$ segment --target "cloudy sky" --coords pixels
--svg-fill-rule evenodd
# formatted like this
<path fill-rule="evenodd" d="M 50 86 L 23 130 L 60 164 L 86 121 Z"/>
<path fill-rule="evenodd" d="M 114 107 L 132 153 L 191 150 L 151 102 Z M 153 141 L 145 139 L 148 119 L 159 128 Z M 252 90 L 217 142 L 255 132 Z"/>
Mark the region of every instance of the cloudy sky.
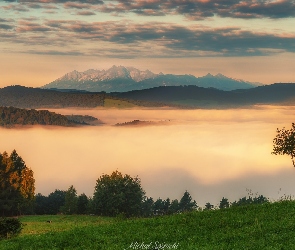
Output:
<path fill-rule="evenodd" d="M 181 0 L 121 0 L 115 1 L 97 0 L 0 0 L 0 87 L 15 84 L 30 86 L 40 86 L 50 82 L 72 70 L 84 71 L 90 68 L 106 69 L 114 65 L 133 66 L 143 70 L 149 69 L 156 73 L 192 74 L 196 76 L 202 76 L 208 73 L 216 74 L 221 73 L 230 77 L 265 83 L 282 82 L 295 82 L 295 0 Z"/>

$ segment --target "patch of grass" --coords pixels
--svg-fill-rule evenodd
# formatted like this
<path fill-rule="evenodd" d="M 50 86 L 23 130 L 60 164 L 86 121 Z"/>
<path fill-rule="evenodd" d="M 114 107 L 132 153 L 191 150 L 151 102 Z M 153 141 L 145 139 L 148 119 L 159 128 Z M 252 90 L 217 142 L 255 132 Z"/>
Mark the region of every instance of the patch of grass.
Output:
<path fill-rule="evenodd" d="M 135 249 L 144 249 L 138 247 L 142 244 L 154 246 L 146 249 L 156 249 L 155 246 L 161 244 L 167 244 L 171 247 L 176 244 L 174 249 L 194 250 L 199 249 L 294 249 L 295 241 L 295 201 L 283 201 L 259 205 L 251 205 L 218 210 L 197 211 L 174 215 L 149 218 L 135 218 L 131 219 L 90 216 L 28 216 L 22 218 L 22 222 L 26 224 L 23 233 L 17 238 L 0 241 L 0 249 L 29 249 L 96 249 L 112 250 Z M 44 227 L 51 227 L 52 231 L 46 231 Z M 43 222 L 52 219 L 51 225 Z M 37 232 L 33 234 L 29 231 L 34 229 Z M 61 224 L 53 229 L 53 224 Z M 168 247 L 161 249 L 169 249 Z"/>
<path fill-rule="evenodd" d="M 78 227 L 82 227 L 92 225 L 97 225 L 110 223 L 114 219 L 106 217 L 102 217 L 83 215 L 42 215 L 38 216 L 27 216 L 21 217 L 21 222 L 25 225 L 22 231 L 21 235 L 40 234 L 51 232 L 59 232 L 77 228 Z"/>
<path fill-rule="evenodd" d="M 138 107 L 138 106 L 132 103 L 127 101 L 114 99 L 106 98 L 104 100 L 104 107 L 107 108 L 120 108 L 118 109 L 131 108 Z"/>

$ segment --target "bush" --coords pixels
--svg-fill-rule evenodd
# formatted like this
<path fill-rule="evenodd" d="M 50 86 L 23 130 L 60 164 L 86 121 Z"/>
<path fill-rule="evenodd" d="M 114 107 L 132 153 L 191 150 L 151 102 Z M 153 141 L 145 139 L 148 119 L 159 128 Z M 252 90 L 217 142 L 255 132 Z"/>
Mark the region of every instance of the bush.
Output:
<path fill-rule="evenodd" d="M 18 235 L 21 232 L 22 228 L 22 224 L 19 219 L 13 218 L 0 218 L 0 239 L 5 238 L 13 237 Z"/>

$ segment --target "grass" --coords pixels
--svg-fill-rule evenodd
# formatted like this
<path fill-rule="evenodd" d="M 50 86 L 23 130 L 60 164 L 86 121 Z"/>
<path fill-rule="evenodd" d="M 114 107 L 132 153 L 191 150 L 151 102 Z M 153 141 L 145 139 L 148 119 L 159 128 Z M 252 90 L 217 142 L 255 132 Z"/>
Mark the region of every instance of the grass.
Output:
<path fill-rule="evenodd" d="M 21 235 L 16 238 L 0 241 L 0 249 L 19 249 L 23 250 L 38 249 L 105 249 L 111 250 L 136 249 L 156 249 L 156 245 L 162 244 L 162 249 L 182 249 L 186 250 L 211 249 L 294 249 L 295 241 L 295 201 L 282 201 L 278 202 L 260 205 L 254 205 L 218 210 L 197 211 L 169 216 L 162 216 L 150 218 L 125 219 L 90 216 L 25 216 L 20 219 L 25 225 Z M 52 223 L 45 222 L 52 219 Z M 153 247 L 147 248 L 148 244 Z"/>

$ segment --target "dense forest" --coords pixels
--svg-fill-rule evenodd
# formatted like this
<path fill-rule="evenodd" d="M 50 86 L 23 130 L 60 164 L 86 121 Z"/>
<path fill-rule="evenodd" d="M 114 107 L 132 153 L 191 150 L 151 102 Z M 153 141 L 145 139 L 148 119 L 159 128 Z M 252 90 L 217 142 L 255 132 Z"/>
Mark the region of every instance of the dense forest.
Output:
<path fill-rule="evenodd" d="M 87 116 L 79 115 L 63 115 L 48 111 L 48 110 L 23 109 L 12 107 L 0 107 L 0 126 L 8 127 L 12 127 L 18 125 L 45 125 L 66 126 L 89 125 L 99 125 L 103 122 L 94 117 L 86 115 Z"/>

